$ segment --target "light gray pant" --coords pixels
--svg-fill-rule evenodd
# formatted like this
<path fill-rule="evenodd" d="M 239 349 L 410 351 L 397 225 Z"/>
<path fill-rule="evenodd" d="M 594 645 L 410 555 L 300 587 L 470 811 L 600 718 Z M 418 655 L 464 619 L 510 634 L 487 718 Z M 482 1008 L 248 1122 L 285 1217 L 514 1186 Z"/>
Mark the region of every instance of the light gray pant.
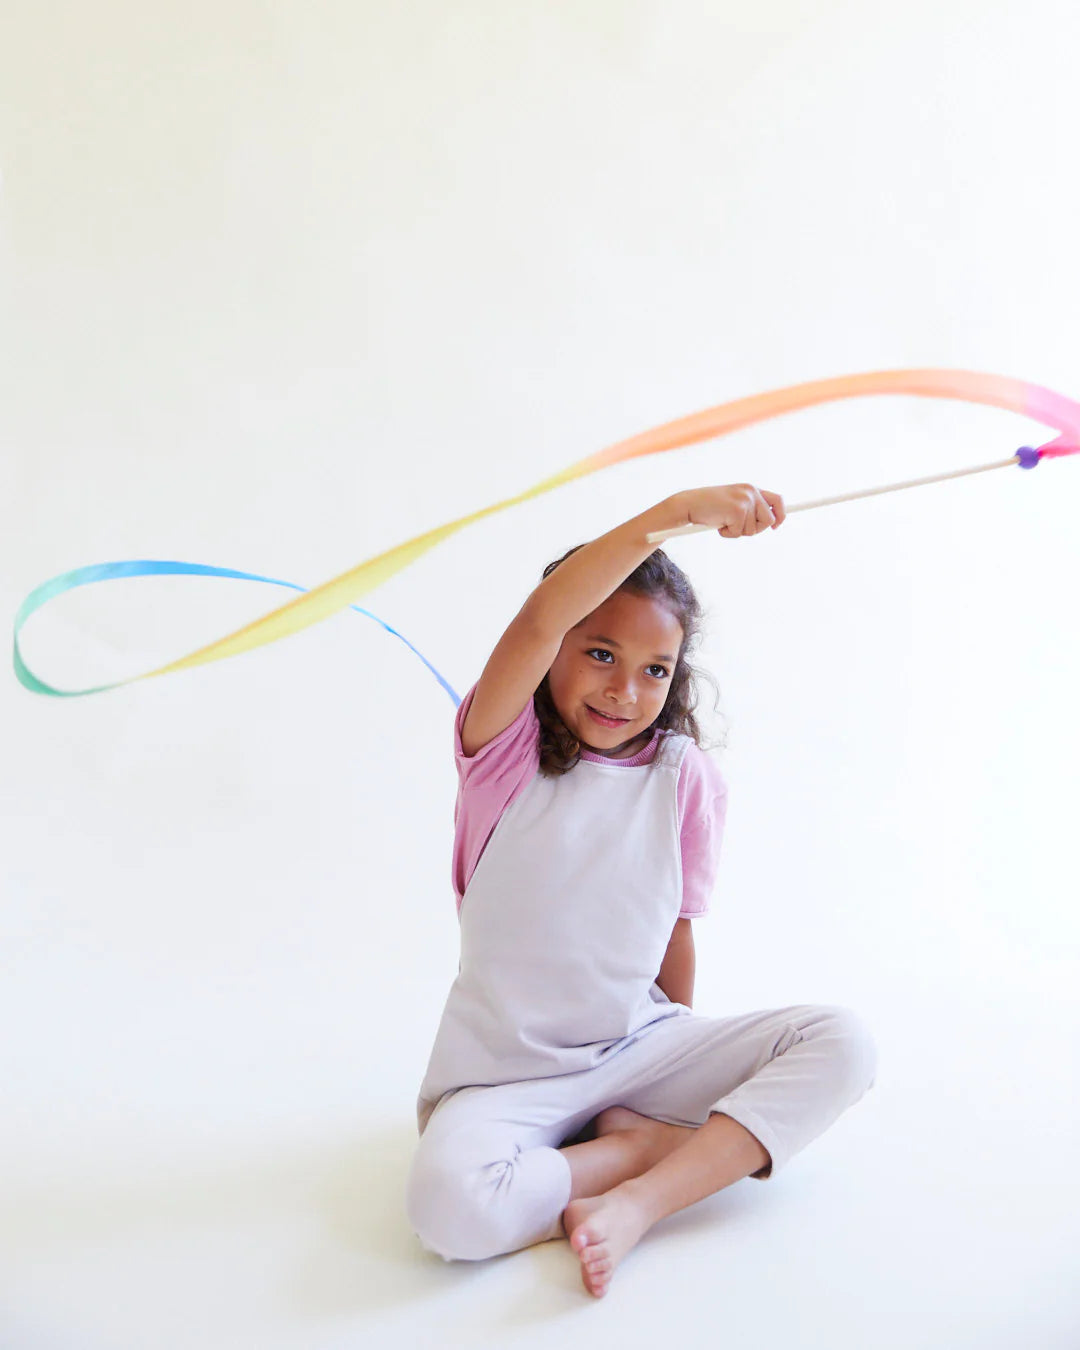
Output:
<path fill-rule="evenodd" d="M 728 1115 L 748 1129 L 768 1151 L 772 1163 L 755 1176 L 767 1178 L 827 1128 L 874 1083 L 876 1052 L 872 1038 L 854 1012 L 838 1007 L 798 1006 L 719 1019 L 687 1015 L 667 1018 L 615 1047 L 599 1065 L 589 1070 L 493 1086 L 462 1087 L 438 1104 L 420 1140 L 407 1183 L 407 1215 L 423 1246 L 447 1259 L 479 1260 L 561 1236 L 561 1215 L 571 1196 L 570 1167 L 558 1148 L 604 1109 L 617 1104 L 670 1124 L 700 1126 L 713 1111 Z"/>

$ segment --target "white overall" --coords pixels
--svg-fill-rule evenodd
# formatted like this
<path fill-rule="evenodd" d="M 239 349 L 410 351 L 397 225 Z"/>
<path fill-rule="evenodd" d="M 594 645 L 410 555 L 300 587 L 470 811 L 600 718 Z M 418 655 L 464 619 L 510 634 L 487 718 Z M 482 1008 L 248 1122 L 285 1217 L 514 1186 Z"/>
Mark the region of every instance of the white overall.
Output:
<path fill-rule="evenodd" d="M 500 818 L 466 889 L 461 910 L 461 966 L 448 997 L 416 1106 L 421 1139 L 407 1182 L 406 1211 L 423 1245 L 447 1259 L 481 1259 L 562 1235 L 561 1214 L 570 1198 L 570 1168 L 559 1147 L 608 1106 L 619 1104 L 667 1123 L 698 1126 L 715 1110 L 731 1116 L 754 1134 L 771 1156 L 762 1178 L 773 1174 L 868 1090 L 877 1063 L 873 1041 L 856 1015 L 843 1008 L 804 1005 L 725 1018 L 705 1018 L 669 1001 L 655 983 L 681 905 L 682 883 L 676 790 L 688 738 L 667 736 L 651 764 L 632 766 L 582 761 L 559 778 L 538 774 Z"/>
<path fill-rule="evenodd" d="M 682 736 L 662 739 L 652 763 L 631 767 L 583 761 L 559 778 L 538 773 L 499 821 L 467 887 L 461 907 L 461 966 L 448 998 L 420 1094 L 418 1117 L 421 1130 L 443 1094 L 466 1085 L 491 1085 L 570 1073 L 595 1067 L 614 1048 L 660 1019 L 689 1013 L 683 1005 L 672 1004 L 654 983 L 681 906 L 682 878 L 676 795 L 679 771 L 690 740 Z"/>

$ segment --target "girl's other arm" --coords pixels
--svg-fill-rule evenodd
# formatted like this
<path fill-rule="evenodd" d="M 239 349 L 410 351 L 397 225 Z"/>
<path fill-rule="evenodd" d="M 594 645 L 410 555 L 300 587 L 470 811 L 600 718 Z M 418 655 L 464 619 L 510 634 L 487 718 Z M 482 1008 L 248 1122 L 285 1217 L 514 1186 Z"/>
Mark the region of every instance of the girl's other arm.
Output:
<path fill-rule="evenodd" d="M 691 919 L 679 918 L 676 923 L 656 981 L 658 986 L 671 1002 L 692 1007 L 696 960 Z"/>
<path fill-rule="evenodd" d="M 777 527 L 785 519 L 781 497 L 743 485 L 703 488 L 676 494 L 580 548 L 539 584 L 501 637 L 484 668 L 461 732 L 463 752 L 471 757 L 516 719 L 553 663 L 566 633 L 608 598 L 640 563 L 656 549 L 646 538 L 646 534 L 690 523 L 714 526 L 723 537 L 733 538 Z"/>

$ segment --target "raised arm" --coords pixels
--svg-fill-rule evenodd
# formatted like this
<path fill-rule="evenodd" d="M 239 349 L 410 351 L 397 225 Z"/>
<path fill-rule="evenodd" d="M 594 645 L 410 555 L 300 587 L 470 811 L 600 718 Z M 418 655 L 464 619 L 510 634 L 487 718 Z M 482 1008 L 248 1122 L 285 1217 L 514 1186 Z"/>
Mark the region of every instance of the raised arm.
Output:
<path fill-rule="evenodd" d="M 539 584 L 502 635 L 483 670 L 462 730 L 462 748 L 470 757 L 512 723 L 531 698 L 559 652 L 565 634 L 609 597 L 635 568 L 656 549 L 645 539 L 648 533 L 692 523 L 713 526 L 725 539 L 751 535 L 782 524 L 784 513 L 781 497 L 744 484 L 696 489 L 675 494 L 580 548 Z"/>

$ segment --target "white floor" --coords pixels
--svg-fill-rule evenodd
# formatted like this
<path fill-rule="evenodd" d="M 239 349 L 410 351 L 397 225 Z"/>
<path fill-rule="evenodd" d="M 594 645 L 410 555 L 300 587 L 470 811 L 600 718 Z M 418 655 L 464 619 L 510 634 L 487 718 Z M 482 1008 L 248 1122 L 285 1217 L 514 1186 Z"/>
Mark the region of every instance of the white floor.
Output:
<path fill-rule="evenodd" d="M 288 1143 L 266 1131 L 167 1159 L 162 1139 L 96 1145 L 69 1170 L 30 1165 L 24 1148 L 19 1180 L 9 1177 L 0 1224 L 5 1350 L 217 1350 L 442 1345 L 546 1347 L 557 1337 L 582 1337 L 594 1344 L 651 1347 L 690 1335 L 737 1347 L 965 1350 L 1070 1350 L 1080 1342 L 1078 1167 L 1075 1148 L 1076 1004 L 1051 988 L 948 997 L 925 986 L 913 1016 L 874 1016 L 884 1067 L 876 1089 L 772 1183 L 746 1181 L 657 1227 L 625 1261 L 604 1301 L 583 1293 L 569 1249 L 559 1242 L 483 1264 L 447 1264 L 421 1251 L 402 1214 L 401 1191 L 414 1137 L 409 1110 L 359 1112 L 350 1131 Z"/>

